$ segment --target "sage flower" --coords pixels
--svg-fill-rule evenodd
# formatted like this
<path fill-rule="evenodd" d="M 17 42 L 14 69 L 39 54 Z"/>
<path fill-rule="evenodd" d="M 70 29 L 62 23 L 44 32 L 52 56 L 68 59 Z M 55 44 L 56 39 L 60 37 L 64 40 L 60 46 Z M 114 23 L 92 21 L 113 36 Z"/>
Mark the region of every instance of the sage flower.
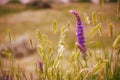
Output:
<path fill-rule="evenodd" d="M 83 29 L 84 27 L 82 24 L 82 22 L 79 15 L 77 11 L 73 10 L 68 11 L 76 17 L 76 30 L 77 44 L 78 47 L 82 53 L 82 57 L 84 58 L 88 55 L 86 53 L 87 49 L 85 45 L 84 31 Z"/>

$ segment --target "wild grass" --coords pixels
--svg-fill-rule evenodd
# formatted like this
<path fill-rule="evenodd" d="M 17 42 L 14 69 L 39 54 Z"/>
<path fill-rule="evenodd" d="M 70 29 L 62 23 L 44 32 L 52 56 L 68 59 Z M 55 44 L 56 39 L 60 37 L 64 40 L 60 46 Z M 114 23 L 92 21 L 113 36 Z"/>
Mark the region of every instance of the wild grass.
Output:
<path fill-rule="evenodd" d="M 71 20 L 64 22 L 64 20 L 68 20 L 68 16 L 66 10 L 61 13 L 58 11 L 54 11 L 59 13 L 56 16 L 56 20 L 51 20 L 53 21 L 52 25 L 50 21 L 53 17 L 54 16 L 50 17 L 43 16 L 42 20 L 43 19 L 45 18 L 45 20 L 48 24 L 44 23 L 41 22 L 42 26 L 42 27 L 36 30 L 36 33 L 38 41 L 37 46 L 38 44 L 38 55 L 35 55 L 33 59 L 32 58 L 31 62 L 34 67 L 31 67 L 28 62 L 23 66 L 23 65 L 18 64 L 16 58 L 13 57 L 8 49 L 5 50 L 2 54 L 6 56 L 8 58 L 2 58 L 2 56 L 0 56 L 0 79 L 2 80 L 6 79 L 7 80 L 119 80 L 120 78 L 120 39 L 119 32 L 117 32 L 117 28 L 113 26 L 112 21 L 110 22 L 103 18 L 103 22 L 102 19 L 98 20 L 99 14 L 95 14 L 98 12 L 95 12 L 93 16 L 92 13 L 84 17 L 94 17 L 89 19 L 90 22 L 93 21 L 93 23 L 83 24 L 86 26 L 93 26 L 92 29 L 87 27 L 85 27 L 86 44 L 88 49 L 87 51 L 87 55 L 89 55 L 85 58 L 82 58 L 81 53 L 77 46 L 75 44 L 76 37 L 72 36 L 75 29 L 73 27 L 73 18 L 72 20 L 70 15 L 69 18 Z M 9 39 L 12 43 L 13 39 L 13 38 L 11 40 L 11 36 L 13 37 L 12 32 L 8 32 Z M 29 39 L 29 44 L 31 44 L 31 47 L 34 48 L 33 43 L 34 45 L 34 41 L 31 39 Z M 23 67 L 26 66 L 29 65 L 29 68 L 33 70 L 26 72 L 26 69 Z M 49 15 L 55 14 L 55 13 L 49 10 L 46 10 L 46 12 L 50 12 Z M 67 43 L 71 43 L 67 41 L 75 39 L 74 40 L 72 44 Z M 37 13 L 44 15 L 43 11 Z M 64 17 L 60 14 L 64 14 L 65 12 L 66 17 Z M 105 42 L 108 46 L 109 43 L 109 47 L 104 46 Z M 61 27 L 58 27 L 60 23 L 62 23 Z M 28 28 L 30 29 L 35 30 L 34 27 L 32 28 Z M 71 48 L 67 48 L 71 45 L 73 47 Z M 102 44 L 100 48 L 98 44 Z M 94 48 L 88 47 L 90 46 L 94 46 Z M 47 26 L 49 25 L 49 22 L 52 26 Z M 50 20 L 46 21 L 46 18 Z M 15 22 L 9 22 L 12 24 Z M 36 62 L 33 63 L 32 63 L 33 61 L 32 60 Z M 100 12 L 102 16 L 103 15 L 102 13 Z M 108 25 L 107 27 L 104 25 Z M 110 41 L 108 44 L 108 40 Z M 65 26 L 63 26 L 64 23 Z M 26 29 L 28 29 L 27 28 L 23 28 Z M 68 8 L 69 9 L 70 5 Z M 102 8 L 104 7 L 103 5 Z M 48 28 L 47 30 L 45 29 Z M 105 31 L 107 30 L 108 32 Z M 106 37 L 107 39 L 104 38 Z"/>
<path fill-rule="evenodd" d="M 119 43 L 120 39 L 118 34 L 118 37 L 114 40 L 113 45 L 113 47 L 111 46 L 112 49 L 108 49 L 104 48 L 100 50 L 96 49 L 97 50 L 92 50 L 88 48 L 88 53 L 87 51 L 88 56 L 84 59 L 83 57 L 82 59 L 81 53 L 75 44 L 74 49 L 66 53 L 67 52 L 66 45 L 68 45 L 64 42 L 66 34 L 68 34 L 69 30 L 69 28 L 62 27 L 61 30 L 61 32 L 58 43 L 57 50 L 55 50 L 54 42 L 49 41 L 45 34 L 40 33 L 39 29 L 38 31 L 37 29 L 37 35 L 39 43 L 38 42 L 39 59 L 37 63 L 36 62 L 35 74 L 32 74 L 28 76 L 24 70 L 16 63 L 15 63 L 14 59 L 11 54 L 7 49 L 1 54 L 3 54 L 7 57 L 8 57 L 9 64 L 7 72 L 3 70 L 7 70 L 3 67 L 6 66 L 4 59 L 0 58 L 1 66 L 0 64 L 1 70 L 1 80 L 4 80 L 5 77 L 8 80 L 14 79 L 15 80 L 30 80 L 28 79 L 35 80 L 42 80 L 40 79 L 47 80 L 69 80 L 109 80 L 118 80 L 120 79 L 119 74 L 120 76 L 119 70 L 120 72 L 119 66 L 120 68 L 119 61 L 120 57 L 119 54 Z M 31 47 L 33 47 L 32 43 L 33 45 L 31 38 L 30 41 Z M 52 30 L 51 31 L 54 35 L 56 35 Z M 117 48 L 114 47 L 118 46 Z M 54 25 L 54 20 L 53 23 Z M 54 27 L 52 28 L 55 29 Z M 53 30 L 54 31 L 56 30 Z M 67 54 L 67 57 L 66 55 Z M 16 65 L 18 66 L 15 66 Z"/>
<path fill-rule="evenodd" d="M 36 10 L 27 10 L 22 12 L 22 10 L 20 13 L 10 14 L 2 16 L 1 15 L 0 22 L 0 40 L 1 44 L 3 42 L 5 37 L 6 37 L 7 30 L 8 28 L 12 31 L 13 37 L 14 39 L 17 36 L 24 34 L 22 33 L 27 33 L 31 35 L 33 39 L 35 39 L 35 35 L 34 32 L 39 28 L 41 32 L 51 37 L 48 37 L 55 40 L 57 38 L 58 40 L 58 37 L 57 36 L 53 37 L 50 35 L 48 34 L 50 33 L 49 29 L 51 29 L 52 24 L 51 24 L 54 19 L 56 20 L 58 29 L 60 29 L 62 25 L 63 26 L 67 26 L 67 23 L 72 23 L 70 24 L 71 28 L 70 32 L 71 33 L 66 36 L 73 36 L 75 37 L 74 32 L 75 32 L 75 28 L 71 27 L 73 26 L 74 26 L 74 22 L 75 20 L 70 15 L 67 11 L 70 9 L 76 9 L 80 14 L 82 19 L 84 20 L 84 13 L 86 13 L 87 17 L 88 15 L 90 20 L 92 17 L 92 12 L 94 12 L 98 15 L 103 14 L 101 15 L 103 18 L 103 23 L 106 23 L 107 20 L 105 19 L 110 19 L 114 25 L 115 35 L 114 33 L 115 37 L 118 33 L 119 35 L 119 30 L 120 30 L 118 26 L 119 26 L 119 22 L 116 18 L 114 12 L 114 11 L 116 7 L 116 3 L 106 4 L 102 6 L 104 7 L 100 12 L 100 7 L 91 3 L 73 3 L 75 4 L 61 5 L 53 5 L 55 6 L 51 9 L 50 9 L 42 10 L 44 9 Z M 87 34 L 88 34 L 90 29 L 94 27 L 91 23 L 89 26 L 86 22 L 84 22 L 86 27 L 85 30 L 85 35 L 88 41 L 88 37 Z M 106 35 L 108 35 L 108 31 L 107 26 L 108 26 L 107 24 L 103 24 L 104 32 L 104 39 L 107 41 L 109 41 Z M 68 43 L 73 43 L 74 43 L 75 39 L 76 38 L 70 39 L 69 41 L 69 37 L 66 39 Z M 59 34 L 61 32 L 58 30 L 57 34 Z M 99 16 L 96 17 L 98 17 L 97 20 L 98 22 L 99 20 Z M 73 48 L 72 46 L 68 48 Z M 94 36 L 98 38 L 100 37 Z M 105 43 L 104 43 L 105 45 L 107 44 Z M 71 44 L 73 45 L 75 44 Z M 93 38 L 94 40 L 94 37 Z"/>

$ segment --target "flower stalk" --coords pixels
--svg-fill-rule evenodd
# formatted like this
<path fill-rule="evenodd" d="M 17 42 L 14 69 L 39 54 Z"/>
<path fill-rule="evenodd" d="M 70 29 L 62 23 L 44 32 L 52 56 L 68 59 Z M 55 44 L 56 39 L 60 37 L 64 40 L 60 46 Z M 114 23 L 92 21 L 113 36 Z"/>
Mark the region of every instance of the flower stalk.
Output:
<path fill-rule="evenodd" d="M 68 11 L 76 17 L 76 31 L 77 41 L 78 39 L 77 45 L 80 50 L 82 53 L 82 57 L 84 58 L 88 55 L 86 53 L 87 49 L 85 45 L 84 31 L 83 29 L 84 27 L 82 24 L 82 22 L 79 15 L 77 11 L 73 10 Z"/>

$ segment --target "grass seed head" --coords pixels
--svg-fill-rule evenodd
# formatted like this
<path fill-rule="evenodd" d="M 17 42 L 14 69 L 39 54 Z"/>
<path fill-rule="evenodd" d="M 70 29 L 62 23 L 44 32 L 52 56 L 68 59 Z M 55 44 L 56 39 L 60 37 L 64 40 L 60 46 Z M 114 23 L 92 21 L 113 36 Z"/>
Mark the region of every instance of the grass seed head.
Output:
<path fill-rule="evenodd" d="M 117 47 L 120 43 L 120 36 L 119 34 L 113 43 L 113 48 L 117 48 Z"/>

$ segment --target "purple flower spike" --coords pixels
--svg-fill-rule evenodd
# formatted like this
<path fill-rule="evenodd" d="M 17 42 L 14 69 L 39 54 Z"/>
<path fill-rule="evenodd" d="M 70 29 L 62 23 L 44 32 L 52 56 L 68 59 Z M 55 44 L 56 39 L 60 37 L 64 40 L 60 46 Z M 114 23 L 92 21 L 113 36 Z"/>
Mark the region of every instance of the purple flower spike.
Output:
<path fill-rule="evenodd" d="M 74 15 L 75 15 L 77 21 L 76 22 L 76 31 L 77 41 L 78 39 L 77 45 L 80 50 L 82 53 L 82 57 L 84 58 L 88 55 L 86 53 L 87 49 L 85 45 L 84 31 L 83 29 L 84 27 L 82 24 L 82 22 L 79 15 L 77 11 L 73 10 L 70 10 L 69 12 Z"/>

